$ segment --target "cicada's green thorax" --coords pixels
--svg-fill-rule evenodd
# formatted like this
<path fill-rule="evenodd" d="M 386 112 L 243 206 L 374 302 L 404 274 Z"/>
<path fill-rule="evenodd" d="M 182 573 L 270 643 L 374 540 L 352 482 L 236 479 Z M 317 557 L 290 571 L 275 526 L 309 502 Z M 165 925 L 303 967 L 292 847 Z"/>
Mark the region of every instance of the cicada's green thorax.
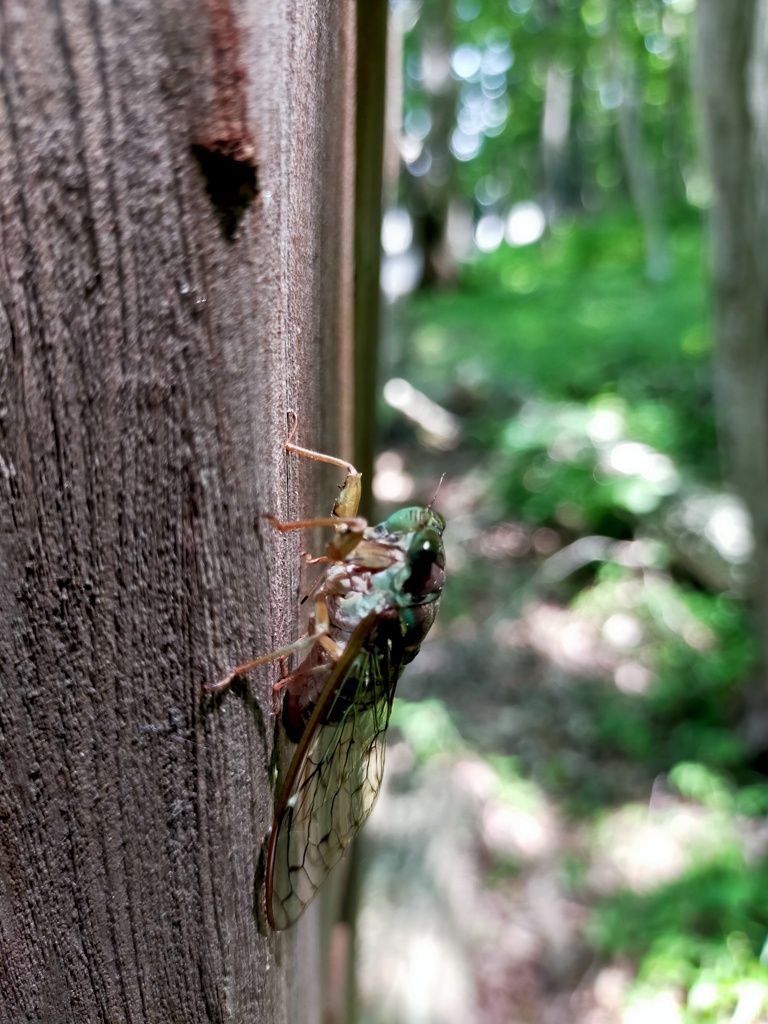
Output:
<path fill-rule="evenodd" d="M 368 586 L 351 588 L 336 601 L 335 621 L 350 630 L 371 611 L 381 615 L 398 612 L 405 634 L 421 639 L 433 618 L 443 585 L 445 573 L 445 556 L 442 537 L 446 522 L 440 514 L 430 509 L 416 506 L 399 510 L 367 532 L 365 541 L 384 552 L 400 552 L 399 557 L 392 557 L 391 564 L 379 569 L 376 563 L 370 571 L 362 564 L 353 571 L 368 578 Z M 351 571 L 346 564 L 329 571 L 329 578 L 336 572 L 344 578 Z M 427 605 L 435 606 L 427 617 L 414 611 Z M 415 614 L 406 614 L 407 609 L 413 609 Z"/>
<path fill-rule="evenodd" d="M 445 528 L 446 524 L 443 516 L 431 509 L 415 506 L 411 506 L 399 510 L 388 517 L 383 524 L 387 531 L 391 533 L 409 533 L 428 528 L 435 530 L 441 535 Z"/>

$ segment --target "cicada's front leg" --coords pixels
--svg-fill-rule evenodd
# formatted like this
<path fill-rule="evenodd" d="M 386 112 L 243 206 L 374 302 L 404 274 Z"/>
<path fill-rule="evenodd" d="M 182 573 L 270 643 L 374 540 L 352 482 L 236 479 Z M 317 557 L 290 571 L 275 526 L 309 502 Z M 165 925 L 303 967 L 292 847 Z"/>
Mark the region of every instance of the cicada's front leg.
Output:
<path fill-rule="evenodd" d="M 356 518 L 361 496 L 361 475 L 351 463 L 339 458 L 321 453 L 296 445 L 293 440 L 298 427 L 298 419 L 295 412 L 289 411 L 289 416 L 292 423 L 288 439 L 285 446 L 287 450 L 306 458 L 336 466 L 345 470 L 347 475 L 332 509 L 331 516 L 340 519 Z"/>
<path fill-rule="evenodd" d="M 345 470 L 347 474 L 330 516 L 285 523 L 268 514 L 264 516 L 281 532 L 296 529 L 331 526 L 335 528 L 336 534 L 326 547 L 326 555 L 318 559 L 307 560 L 309 564 L 316 564 L 322 561 L 341 561 L 348 557 L 362 539 L 367 523 L 365 519 L 357 516 L 361 495 L 361 475 L 352 464 L 344 460 L 296 445 L 293 441 L 298 425 L 298 419 L 294 411 L 289 411 L 292 424 L 285 448 L 299 456 L 333 465 Z"/>

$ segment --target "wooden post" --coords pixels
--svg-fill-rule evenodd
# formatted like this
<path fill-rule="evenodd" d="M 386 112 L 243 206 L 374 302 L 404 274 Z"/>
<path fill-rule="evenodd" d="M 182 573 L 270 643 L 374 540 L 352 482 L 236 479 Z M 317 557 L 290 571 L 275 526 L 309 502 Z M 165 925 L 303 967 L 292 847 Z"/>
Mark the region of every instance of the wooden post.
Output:
<path fill-rule="evenodd" d="M 274 738 L 269 666 L 219 700 L 205 697 L 202 688 L 238 660 L 284 642 L 295 635 L 301 538 L 277 535 L 257 514 L 266 510 L 287 518 L 329 507 L 336 481 L 325 467 L 301 465 L 283 451 L 289 408 L 300 414 L 300 441 L 343 452 L 339 426 L 350 414 L 354 165 L 355 6 L 352 0 L 136 0 L 132 2 L 8 0 L 0 6 L 0 1020 L 4 1022 L 299 1022 L 320 1020 L 318 955 L 312 917 L 299 933 L 258 934 L 253 910 L 259 846 L 271 819 L 271 762 Z"/>
<path fill-rule="evenodd" d="M 387 23 L 388 5 L 386 0 L 358 0 L 357 13 L 359 46 L 357 68 L 355 223 L 354 237 L 355 257 L 354 323 L 355 327 L 355 416 L 356 428 L 355 463 L 366 479 L 372 479 L 375 443 L 372 412 L 377 397 L 378 339 L 380 320 L 381 219 L 382 215 L 387 51 Z M 373 511 L 368 489 L 361 504 L 361 514 L 370 517 Z"/>

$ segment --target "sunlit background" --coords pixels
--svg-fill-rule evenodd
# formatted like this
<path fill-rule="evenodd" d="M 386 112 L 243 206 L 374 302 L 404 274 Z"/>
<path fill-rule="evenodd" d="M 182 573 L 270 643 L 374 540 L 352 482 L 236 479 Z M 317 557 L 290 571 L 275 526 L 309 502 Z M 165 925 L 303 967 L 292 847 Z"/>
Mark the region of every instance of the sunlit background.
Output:
<path fill-rule="evenodd" d="M 697 138 L 690 70 L 692 0 L 391 0 L 391 107 L 382 278 L 386 309 L 379 418 L 383 428 L 374 488 L 382 517 L 398 504 L 429 501 L 445 472 L 436 506 L 447 516 L 448 581 L 437 626 L 400 684 L 391 732 L 384 792 L 362 840 L 357 942 L 357 1017 L 368 1024 L 711 1024 L 768 1022 L 768 787 L 761 772 L 768 760 L 747 724 L 755 646 L 742 596 L 751 543 L 748 516 L 721 480 L 712 396 L 705 225 L 710 192 Z"/>

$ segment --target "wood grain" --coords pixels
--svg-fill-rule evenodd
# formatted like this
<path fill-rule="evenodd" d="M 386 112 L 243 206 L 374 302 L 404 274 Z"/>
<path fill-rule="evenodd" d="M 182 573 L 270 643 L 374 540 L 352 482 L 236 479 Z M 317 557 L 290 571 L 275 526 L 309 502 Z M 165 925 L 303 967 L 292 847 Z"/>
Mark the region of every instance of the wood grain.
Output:
<path fill-rule="evenodd" d="M 286 410 L 300 410 L 302 440 L 338 449 L 340 410 L 352 402 L 339 382 L 352 376 L 339 352 L 351 352 L 349 242 L 354 177 L 348 80 L 353 71 L 352 0 L 232 1 L 227 30 L 239 46 L 238 99 L 242 132 L 257 164 L 258 189 L 229 236 L 222 227 L 193 150 L 221 114 L 220 48 L 209 1 L 9 0 L 0 6 L 0 1020 L 4 1022 L 157 1022 L 317 1020 L 317 978 L 311 967 L 312 937 L 259 935 L 253 913 L 255 862 L 271 816 L 270 762 L 274 737 L 268 667 L 219 701 L 203 697 L 203 684 L 243 657 L 286 641 L 295 632 L 299 540 L 276 535 L 256 518 L 264 510 L 287 518 L 330 502 L 335 481 L 285 456 Z"/>

